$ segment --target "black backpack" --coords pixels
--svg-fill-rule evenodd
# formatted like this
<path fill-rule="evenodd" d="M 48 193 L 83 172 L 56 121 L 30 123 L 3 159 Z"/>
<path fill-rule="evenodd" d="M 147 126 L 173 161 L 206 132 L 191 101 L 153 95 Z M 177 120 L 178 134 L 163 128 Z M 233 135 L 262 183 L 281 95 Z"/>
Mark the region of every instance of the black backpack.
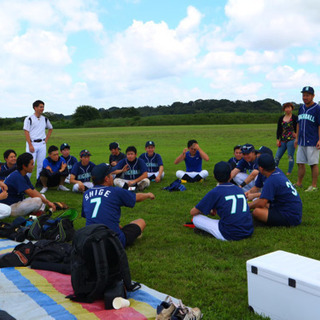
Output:
<path fill-rule="evenodd" d="M 92 302 L 98 299 L 103 299 L 104 293 L 118 287 L 119 282 L 123 282 L 124 287 L 128 291 L 133 291 L 140 288 L 140 284 L 131 282 L 131 278 L 129 266 L 126 253 L 122 245 L 115 232 L 102 224 L 92 224 L 76 231 L 73 240 L 71 258 L 71 279 L 74 295 L 67 296 L 75 301 L 86 302 Z"/>

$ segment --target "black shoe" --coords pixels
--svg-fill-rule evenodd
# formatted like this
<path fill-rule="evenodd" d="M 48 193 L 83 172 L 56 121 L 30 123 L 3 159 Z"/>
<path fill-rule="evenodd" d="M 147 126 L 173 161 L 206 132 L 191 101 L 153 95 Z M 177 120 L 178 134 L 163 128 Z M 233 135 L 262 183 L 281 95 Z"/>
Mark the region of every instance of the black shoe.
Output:
<path fill-rule="evenodd" d="M 212 237 L 212 234 L 209 233 L 203 230 L 196 227 L 194 229 L 194 233 L 199 234 L 197 235 L 208 236 Z"/>

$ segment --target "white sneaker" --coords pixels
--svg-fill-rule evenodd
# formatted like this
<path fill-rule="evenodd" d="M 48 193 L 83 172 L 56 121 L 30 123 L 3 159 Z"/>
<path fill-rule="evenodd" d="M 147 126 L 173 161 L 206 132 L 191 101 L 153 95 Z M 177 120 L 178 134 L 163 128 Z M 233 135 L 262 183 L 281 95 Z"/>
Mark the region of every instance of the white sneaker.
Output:
<path fill-rule="evenodd" d="M 48 187 L 43 187 L 40 192 L 42 194 L 44 194 L 48 189 Z"/>
<path fill-rule="evenodd" d="M 63 185 L 59 185 L 57 189 L 58 190 L 65 191 L 69 191 L 71 190 Z"/>

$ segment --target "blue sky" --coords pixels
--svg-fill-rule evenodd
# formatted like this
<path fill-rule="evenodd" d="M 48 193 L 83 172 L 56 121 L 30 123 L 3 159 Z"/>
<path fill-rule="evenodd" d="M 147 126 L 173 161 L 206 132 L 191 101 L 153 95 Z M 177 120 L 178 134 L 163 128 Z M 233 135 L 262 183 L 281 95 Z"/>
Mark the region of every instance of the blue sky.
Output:
<path fill-rule="evenodd" d="M 195 1 L 139 0 L 54 0 L 0 0 L 0 69 L 1 117 L 25 116 L 32 113 L 32 102 L 38 98 L 46 102 L 46 111 L 69 115 L 80 105 L 90 105 L 97 108 L 169 105 L 176 101 L 186 102 L 198 99 L 256 100 L 271 98 L 283 103 L 289 101 L 301 102 L 301 88 L 306 85 L 314 86 L 317 95 L 320 84 L 319 68 L 320 60 L 319 48 L 320 22 L 318 15 L 320 3 L 315 0 L 278 0 L 274 2 L 263 0 L 199 0 Z"/>

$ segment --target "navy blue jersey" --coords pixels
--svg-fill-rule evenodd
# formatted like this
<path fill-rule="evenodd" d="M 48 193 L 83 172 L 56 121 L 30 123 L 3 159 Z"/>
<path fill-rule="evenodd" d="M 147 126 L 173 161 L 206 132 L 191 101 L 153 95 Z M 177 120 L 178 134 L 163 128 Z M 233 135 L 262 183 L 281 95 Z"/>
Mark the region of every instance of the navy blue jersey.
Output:
<path fill-rule="evenodd" d="M 91 174 L 92 170 L 95 166 L 95 164 L 90 161 L 89 160 L 89 164 L 87 166 L 83 166 L 81 163 L 81 161 L 77 162 L 77 164 L 76 162 L 72 168 L 71 173 L 72 174 L 74 175 L 76 180 L 83 182 L 89 182 L 91 178 Z"/>
<path fill-rule="evenodd" d="M 24 200 L 25 190 L 30 189 L 34 189 L 34 188 L 28 176 L 27 175 L 23 176 L 18 170 L 16 170 L 10 174 L 5 180 L 4 182 L 8 187 L 8 196 L 7 198 L 0 201 L 2 203 L 4 203 L 8 205 L 11 205 L 18 202 Z"/>
<path fill-rule="evenodd" d="M 220 218 L 219 225 L 219 229 L 224 238 L 228 240 L 240 240 L 249 236 L 253 233 L 253 225 L 252 218 L 245 195 L 242 189 L 235 185 L 230 183 L 225 183 L 219 185 L 207 193 L 203 199 L 195 207 L 207 216 L 212 209 L 216 209 Z"/>
<path fill-rule="evenodd" d="M 282 216 L 292 225 L 297 225 L 301 223 L 302 213 L 302 204 L 301 199 L 297 191 L 292 184 L 285 175 L 280 169 L 276 168 L 274 172 L 265 180 L 263 189 L 260 198 L 266 199 L 270 202 L 270 206 L 276 207 Z"/>
<path fill-rule="evenodd" d="M 130 207 L 134 207 L 136 202 L 136 197 L 135 193 L 130 192 L 127 190 L 117 187 L 95 186 L 94 187 L 86 191 L 83 196 L 82 211 L 82 217 L 86 218 L 86 225 L 95 224 L 103 224 L 114 231 L 115 231 L 124 247 L 126 244 L 126 238 L 119 226 L 121 214 L 121 206 Z"/>
<path fill-rule="evenodd" d="M 201 172 L 202 170 L 202 159 L 200 155 L 200 153 L 197 149 L 195 156 L 191 156 L 189 151 L 186 152 L 186 155 L 184 160 L 186 165 L 186 171 L 189 172 Z"/>
<path fill-rule="evenodd" d="M 228 162 L 231 166 L 232 169 L 236 168 L 236 167 L 240 161 L 242 159 L 238 160 L 234 157 L 233 157 L 229 159 Z M 240 171 L 242 172 L 246 172 L 246 169 L 242 170 L 244 171 Z"/>
<path fill-rule="evenodd" d="M 152 173 L 153 172 L 158 172 L 160 166 L 163 166 L 163 162 L 161 157 L 159 154 L 155 153 L 150 157 L 149 158 L 148 153 L 142 153 L 139 158 L 143 160 L 146 164 L 148 172 Z"/>
<path fill-rule="evenodd" d="M 255 185 L 256 187 L 261 189 L 263 187 L 264 183 L 267 178 L 267 177 L 263 175 L 259 172 L 259 173 L 255 181 Z"/>
<path fill-rule="evenodd" d="M 69 156 L 65 158 L 66 157 L 61 156 L 65 161 L 67 164 L 68 173 L 71 173 L 72 168 L 74 164 L 78 162 L 76 158 L 73 156 L 69 155 Z"/>
<path fill-rule="evenodd" d="M 0 180 L 4 180 L 7 176 L 17 169 L 16 166 L 16 164 L 11 168 L 8 167 L 6 163 L 2 165 L 0 171 Z"/>
<path fill-rule="evenodd" d="M 109 163 L 111 166 L 111 163 L 115 161 L 115 162 L 119 163 L 118 162 L 121 160 L 127 157 L 126 156 L 125 154 L 120 152 L 119 155 L 116 155 L 110 154 L 109 159 Z"/>
<path fill-rule="evenodd" d="M 54 172 L 58 172 L 61 167 L 62 163 L 66 163 L 64 159 L 65 158 L 59 157 L 57 161 L 53 161 L 50 157 L 47 157 L 43 162 L 43 166 L 44 170 L 48 165 L 52 170 Z"/>
<path fill-rule="evenodd" d="M 319 139 L 319 135 L 318 128 L 320 124 L 320 106 L 316 103 L 311 106 L 307 107 L 303 104 L 299 109 L 298 118 L 299 130 L 298 141 L 298 145 L 303 146 L 316 146 Z"/>
<path fill-rule="evenodd" d="M 247 172 L 249 174 L 254 170 L 259 170 L 257 160 L 258 160 L 257 156 L 255 160 L 251 162 L 247 162 L 245 159 L 241 159 L 236 167 L 236 168 L 240 170 L 240 172 Z"/>
<path fill-rule="evenodd" d="M 139 158 L 137 158 L 133 161 L 128 161 L 127 158 L 123 159 L 116 165 L 115 170 L 122 169 L 127 163 L 130 169 L 125 172 L 121 174 L 123 179 L 128 180 L 134 180 L 141 176 L 144 172 L 147 172 L 147 167 L 144 161 Z"/>

